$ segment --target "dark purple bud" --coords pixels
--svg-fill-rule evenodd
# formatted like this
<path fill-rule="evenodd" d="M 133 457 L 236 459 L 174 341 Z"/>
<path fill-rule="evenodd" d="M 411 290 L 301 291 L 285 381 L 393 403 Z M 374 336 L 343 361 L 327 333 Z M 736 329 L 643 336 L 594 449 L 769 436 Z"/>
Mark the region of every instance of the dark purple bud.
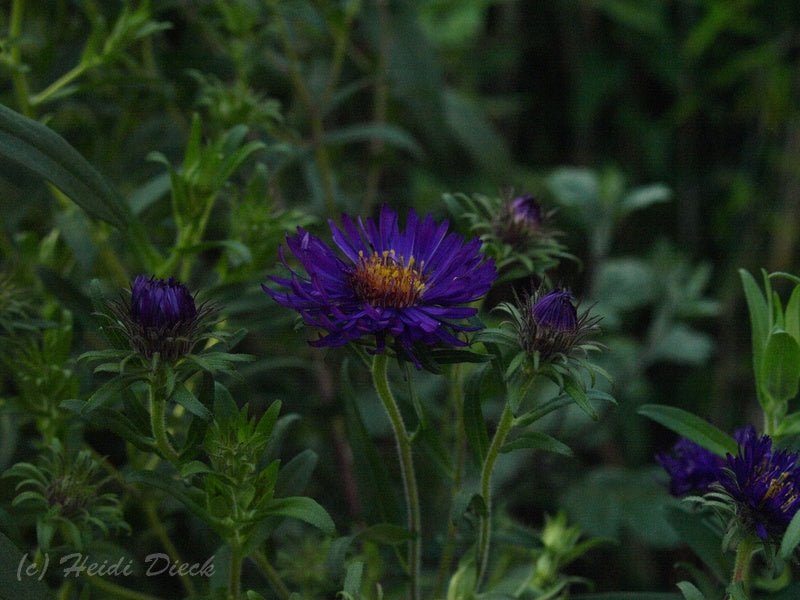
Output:
<path fill-rule="evenodd" d="M 146 329 L 155 329 L 172 328 L 179 323 L 190 321 L 197 317 L 197 310 L 194 299 L 188 289 L 173 278 L 166 280 L 140 275 L 134 281 L 131 292 L 130 315 L 134 323 Z"/>
<path fill-rule="evenodd" d="M 525 194 L 512 199 L 509 205 L 509 211 L 512 222 L 516 225 L 524 225 L 530 227 L 538 227 L 542 222 L 542 210 L 540 205 L 534 196 L 530 194 Z"/>
<path fill-rule="evenodd" d="M 532 307 L 532 315 L 537 326 L 559 332 L 573 332 L 577 326 L 577 310 L 573 303 L 573 296 L 569 291 L 554 289 L 539 299 Z"/>

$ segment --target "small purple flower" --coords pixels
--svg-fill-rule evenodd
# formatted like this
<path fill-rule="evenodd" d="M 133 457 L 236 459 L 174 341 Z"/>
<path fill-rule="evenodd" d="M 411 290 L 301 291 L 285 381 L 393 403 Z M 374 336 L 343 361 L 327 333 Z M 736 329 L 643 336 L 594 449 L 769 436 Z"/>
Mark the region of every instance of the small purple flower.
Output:
<path fill-rule="evenodd" d="M 541 359 L 546 360 L 558 355 L 569 357 L 575 350 L 585 353 L 585 344 L 599 347 L 589 339 L 599 332 L 599 317 L 589 315 L 589 310 L 584 310 L 579 314 L 572 294 L 568 291 L 556 288 L 545 293 L 537 290 L 525 295 L 519 307 L 519 321 L 516 325 L 521 348 L 531 355 L 538 352 Z"/>
<path fill-rule="evenodd" d="M 508 206 L 508 210 L 511 221 L 516 225 L 532 228 L 540 226 L 543 221 L 543 216 L 542 209 L 535 196 L 528 194 L 524 194 L 511 200 Z"/>
<path fill-rule="evenodd" d="M 182 284 L 173 278 L 166 280 L 150 276 L 138 275 L 132 283 L 130 297 L 110 302 L 109 308 L 117 324 L 115 327 L 123 331 L 133 350 L 149 361 L 156 353 L 165 361 L 174 362 L 189 352 L 204 335 L 202 330 L 209 316 L 215 312 L 214 308 L 206 304 L 198 307 L 190 291 Z"/>
<path fill-rule="evenodd" d="M 546 328 L 559 332 L 570 332 L 575 330 L 577 326 L 577 310 L 573 303 L 574 299 L 571 293 L 565 290 L 554 289 L 546 294 L 534 303 L 531 309 L 534 320 L 539 327 Z"/>
<path fill-rule="evenodd" d="M 197 310 L 194 299 L 188 289 L 173 278 L 166 280 L 140 275 L 133 282 L 131 294 L 130 315 L 133 321 L 144 328 L 171 328 L 183 321 L 192 321 L 197 315 Z"/>
<path fill-rule="evenodd" d="M 718 482 L 725 462 L 723 458 L 687 439 L 681 438 L 676 443 L 670 452 L 661 452 L 656 455 L 656 461 L 666 470 L 670 477 L 670 492 L 673 496 L 680 497 L 690 494 L 703 494 L 711 490 L 712 485 Z"/>
<path fill-rule="evenodd" d="M 725 466 L 720 475 L 720 485 L 735 504 L 736 514 L 742 525 L 754 532 L 760 539 L 765 540 L 769 537 L 781 538 L 791 520 L 800 507 L 800 454 L 786 450 L 774 450 L 769 435 L 758 436 L 754 428 L 748 427 L 739 438 L 739 449 L 736 456 L 727 455 Z"/>
<path fill-rule="evenodd" d="M 283 289 L 277 290 L 262 286 L 265 292 L 281 305 L 296 310 L 307 324 L 327 332 L 310 344 L 314 346 L 339 346 L 373 335 L 377 352 L 383 352 L 388 337 L 394 341 L 396 349 L 420 366 L 412 348 L 415 344 L 457 346 L 468 345 L 456 334 L 476 329 L 462 321 L 477 314 L 477 308 L 466 306 L 487 293 L 496 277 L 493 261 L 484 259 L 480 252 L 481 242 L 476 239 L 466 243 L 456 234 L 448 233 L 448 222 L 436 223 L 430 215 L 421 221 L 413 210 L 409 212 L 406 228 L 401 231 L 396 212 L 384 205 L 377 220 L 355 221 L 343 214 L 341 230 L 329 221 L 333 240 L 343 257 L 322 241 L 298 226 L 297 235 L 287 236 L 287 246 L 303 266 L 305 275 L 291 270 L 289 278 L 271 277 Z"/>

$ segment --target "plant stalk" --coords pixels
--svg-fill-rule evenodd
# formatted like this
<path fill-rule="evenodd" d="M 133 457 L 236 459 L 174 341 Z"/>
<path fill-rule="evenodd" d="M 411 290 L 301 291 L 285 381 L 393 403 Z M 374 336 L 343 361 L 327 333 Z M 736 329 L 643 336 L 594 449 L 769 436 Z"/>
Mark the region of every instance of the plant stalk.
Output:
<path fill-rule="evenodd" d="M 155 375 L 151 375 L 149 386 L 151 427 L 156 445 L 163 457 L 175 465 L 179 460 L 179 456 L 169 441 L 166 426 L 166 412 L 167 400 L 158 393 L 158 385 Z"/>
<path fill-rule="evenodd" d="M 385 353 L 375 355 L 373 360 L 372 375 L 376 391 L 383 405 L 390 420 L 396 441 L 407 509 L 407 520 L 408 528 L 411 538 L 408 543 L 408 566 L 410 579 L 409 600 L 416 600 L 420 599 L 419 584 L 421 561 L 421 522 L 417 483 L 414 468 L 411 441 L 398 406 L 389 386 L 387 375 L 388 358 Z"/>
<path fill-rule="evenodd" d="M 491 487 L 491 480 L 497 458 L 504 443 L 513 425 L 514 418 L 508 401 L 505 406 L 485 459 L 481 472 L 481 493 L 485 506 L 485 511 L 481 518 L 480 523 L 477 560 L 477 576 L 474 589 L 479 589 L 487 568 L 489 556 L 491 531 L 492 510 Z"/>
<path fill-rule="evenodd" d="M 731 583 L 741 583 L 744 589 L 745 596 L 749 596 L 749 577 L 753 554 L 757 546 L 758 542 L 754 537 L 750 536 L 740 541 L 736 551 L 734 567 Z"/>
<path fill-rule="evenodd" d="M 243 560 L 244 557 L 240 546 L 237 544 L 231 546 L 231 553 L 228 596 L 229 596 L 229 600 L 240 600 L 241 594 L 241 575 Z"/>

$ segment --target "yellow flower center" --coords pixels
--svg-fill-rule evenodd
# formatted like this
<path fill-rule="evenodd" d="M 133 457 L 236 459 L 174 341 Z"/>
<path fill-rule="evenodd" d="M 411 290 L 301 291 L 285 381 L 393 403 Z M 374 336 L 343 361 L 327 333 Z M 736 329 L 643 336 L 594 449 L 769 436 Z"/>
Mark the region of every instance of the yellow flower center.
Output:
<path fill-rule="evenodd" d="M 359 260 L 352 275 L 352 281 L 354 289 L 359 298 L 373 306 L 398 308 L 410 306 L 416 303 L 426 287 L 421 272 L 424 265 L 420 262 L 419 269 L 415 268 L 416 264 L 414 257 L 409 257 L 408 262 L 402 256 L 398 258 L 393 250 L 386 250 L 381 253 L 374 252 L 371 256 L 365 257 L 363 252 L 359 252 Z"/>
<path fill-rule="evenodd" d="M 770 498 L 783 491 L 786 486 L 791 484 L 787 483 L 788 473 L 782 473 L 779 477 L 772 479 L 764 496 L 765 500 Z M 788 510 L 797 498 L 797 494 L 791 494 L 780 507 L 783 511 Z"/>

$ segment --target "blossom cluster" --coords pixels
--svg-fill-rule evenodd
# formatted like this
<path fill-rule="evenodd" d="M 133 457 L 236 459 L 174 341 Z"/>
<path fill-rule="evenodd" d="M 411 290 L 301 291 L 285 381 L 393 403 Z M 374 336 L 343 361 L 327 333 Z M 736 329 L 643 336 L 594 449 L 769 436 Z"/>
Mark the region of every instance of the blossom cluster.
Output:
<path fill-rule="evenodd" d="M 687 439 L 682 439 L 677 442 L 670 453 L 660 453 L 656 459 L 670 475 L 670 490 L 673 495 L 680 496 L 717 492 L 730 500 L 739 524 L 762 540 L 781 537 L 789 523 L 800 508 L 800 453 L 774 448 L 772 439 L 767 435 L 758 435 L 754 427 L 749 426 L 735 433 L 739 449 L 735 456 L 729 453 L 723 458 Z"/>

